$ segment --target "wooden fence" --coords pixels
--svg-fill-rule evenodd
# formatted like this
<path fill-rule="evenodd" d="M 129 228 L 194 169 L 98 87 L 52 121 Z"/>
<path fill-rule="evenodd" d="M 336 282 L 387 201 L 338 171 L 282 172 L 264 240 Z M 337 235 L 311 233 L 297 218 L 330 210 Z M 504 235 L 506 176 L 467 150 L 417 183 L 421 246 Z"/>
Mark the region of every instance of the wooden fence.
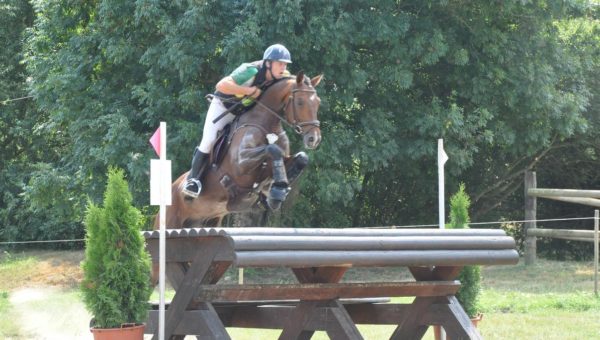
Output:
<path fill-rule="evenodd" d="M 584 230 L 562 229 L 558 230 L 537 228 L 537 197 L 542 198 L 597 207 L 600 207 L 600 190 L 553 189 L 541 188 L 537 188 L 536 172 L 526 172 L 525 177 L 525 231 L 526 235 L 525 248 L 525 263 L 528 265 L 535 263 L 537 248 L 537 237 L 547 237 L 579 241 L 594 242 L 594 290 L 596 295 L 598 295 L 598 277 L 599 255 L 599 211 L 595 209 L 594 230 Z"/>

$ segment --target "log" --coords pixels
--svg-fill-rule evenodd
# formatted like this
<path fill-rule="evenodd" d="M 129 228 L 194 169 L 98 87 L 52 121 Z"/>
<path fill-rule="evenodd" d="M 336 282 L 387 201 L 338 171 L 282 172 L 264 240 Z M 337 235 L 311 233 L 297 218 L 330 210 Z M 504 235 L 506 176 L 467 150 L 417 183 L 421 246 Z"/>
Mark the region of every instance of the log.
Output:
<path fill-rule="evenodd" d="M 507 236 L 471 236 L 457 237 L 439 236 L 435 234 L 431 236 L 400 236 L 380 237 L 364 236 L 366 237 L 338 236 L 257 236 L 252 235 L 244 236 L 233 236 L 235 251 L 248 250 L 364 250 L 440 250 L 495 249 L 506 249 L 515 247 L 514 239 Z"/>
<path fill-rule="evenodd" d="M 241 267 L 295 267 L 300 268 L 330 266 L 373 266 L 377 267 L 390 266 L 452 266 L 506 264 L 518 264 L 519 255 L 515 249 L 505 249 L 503 250 L 443 250 L 415 251 L 411 250 L 389 251 L 240 251 L 236 252 L 236 264 Z"/>
<path fill-rule="evenodd" d="M 254 235 L 268 235 L 272 236 L 281 235 L 306 236 L 369 236 L 373 237 L 378 236 L 454 236 L 458 237 L 465 236 L 505 236 L 506 234 L 503 230 L 499 229 L 439 229 L 435 228 L 421 229 L 394 229 L 393 226 L 385 229 L 375 228 L 256 228 L 252 227 L 248 228 L 222 228 L 218 230 L 231 236 Z"/>

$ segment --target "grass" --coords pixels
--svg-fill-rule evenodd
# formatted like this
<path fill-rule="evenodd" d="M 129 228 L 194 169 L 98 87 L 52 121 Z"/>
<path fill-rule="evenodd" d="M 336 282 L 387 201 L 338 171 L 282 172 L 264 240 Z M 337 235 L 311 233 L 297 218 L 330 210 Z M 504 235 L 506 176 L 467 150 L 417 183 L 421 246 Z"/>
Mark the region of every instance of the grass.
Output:
<path fill-rule="evenodd" d="M 565 262 L 538 260 L 536 265 L 526 267 L 523 263 L 513 266 L 491 266 L 482 268 L 482 290 L 480 303 L 484 318 L 478 327 L 485 339 L 587 339 L 600 338 L 600 329 L 597 325 L 597 316 L 600 311 L 600 299 L 593 295 L 593 266 L 591 262 Z M 0 338 L 26 339 L 26 331 L 16 327 L 9 317 L 16 313 L 15 307 L 10 304 L 10 295 L 26 286 L 45 285 L 43 275 L 49 278 L 49 282 L 61 288 L 52 291 L 52 295 L 27 305 L 32 311 L 42 309 L 59 312 L 56 317 L 86 326 L 87 317 L 67 306 L 81 303 L 76 283 L 78 274 L 62 275 L 56 272 L 69 272 L 82 256 L 71 252 L 28 252 L 20 254 L 0 254 Z M 345 281 L 364 281 L 406 279 L 411 275 L 404 269 L 386 268 L 382 269 L 350 269 L 345 277 Z M 292 275 L 287 271 L 269 268 L 245 271 L 245 279 L 247 283 L 269 282 L 274 283 L 291 281 Z M 233 340 L 276 339 L 281 331 L 230 328 Z M 395 327 L 359 325 L 359 330 L 366 339 L 386 339 L 393 331 Z M 233 268 L 225 274 L 224 282 L 237 282 L 237 269 Z M 324 332 L 317 332 L 313 339 L 329 339 Z M 433 339 L 431 329 L 423 339 Z M 155 294 L 152 299 L 157 301 L 159 295 Z M 173 296 L 172 290 L 166 299 Z M 64 328 L 70 322 L 64 321 Z M 61 320 L 52 320 L 60 324 Z"/>
<path fill-rule="evenodd" d="M 27 281 L 27 280 L 35 270 L 36 265 L 39 260 L 35 257 L 23 254 L 19 255 L 14 255 L 5 252 L 0 257 L 0 290 L 8 291 L 19 287 L 22 283 Z"/>
<path fill-rule="evenodd" d="M 11 307 L 9 301 L 9 293 L 6 291 L 0 291 L 0 339 L 9 339 L 15 337 L 19 335 L 19 327 L 14 323 L 12 318 L 10 317 L 12 313 Z"/>

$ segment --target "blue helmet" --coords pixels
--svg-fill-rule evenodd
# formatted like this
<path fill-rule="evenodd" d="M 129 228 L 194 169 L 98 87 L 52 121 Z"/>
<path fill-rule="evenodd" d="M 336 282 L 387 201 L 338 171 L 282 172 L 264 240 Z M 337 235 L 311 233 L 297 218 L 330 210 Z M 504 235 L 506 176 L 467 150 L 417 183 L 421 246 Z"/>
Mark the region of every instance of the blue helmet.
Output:
<path fill-rule="evenodd" d="M 263 60 L 274 60 L 287 63 L 292 63 L 290 52 L 288 51 L 286 47 L 280 44 L 275 44 L 268 47 L 265 51 L 263 56 Z"/>

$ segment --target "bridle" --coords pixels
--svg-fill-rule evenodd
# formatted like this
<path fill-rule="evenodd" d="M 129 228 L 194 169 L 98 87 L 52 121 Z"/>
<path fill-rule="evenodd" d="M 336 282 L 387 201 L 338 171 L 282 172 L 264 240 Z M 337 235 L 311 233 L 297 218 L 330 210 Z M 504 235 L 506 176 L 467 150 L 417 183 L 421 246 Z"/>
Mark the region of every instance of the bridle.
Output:
<path fill-rule="evenodd" d="M 297 120 L 296 99 L 295 95 L 299 92 L 314 93 L 316 94 L 316 90 L 312 89 L 303 89 L 293 88 L 291 92 L 287 99 L 277 111 L 272 109 L 260 101 L 255 102 L 265 109 L 271 114 L 278 118 L 281 122 L 290 127 L 299 135 L 304 135 L 310 132 L 312 129 L 320 127 L 320 120 L 315 120 L 299 122 Z M 289 122 L 288 119 L 283 117 L 285 114 L 290 103 L 291 103 L 293 111 L 292 118 L 292 122 Z M 302 128 L 306 126 L 312 126 L 313 128 L 309 129 L 303 133 Z"/>

